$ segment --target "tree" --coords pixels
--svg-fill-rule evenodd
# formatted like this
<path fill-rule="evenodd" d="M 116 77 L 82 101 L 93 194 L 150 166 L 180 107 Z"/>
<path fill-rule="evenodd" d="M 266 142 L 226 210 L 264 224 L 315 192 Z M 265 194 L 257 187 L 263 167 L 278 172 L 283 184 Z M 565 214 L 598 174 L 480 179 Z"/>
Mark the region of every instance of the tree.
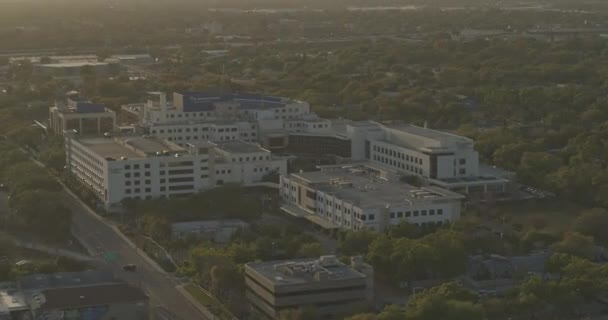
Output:
<path fill-rule="evenodd" d="M 593 257 L 594 243 L 592 237 L 586 236 L 576 232 L 569 232 L 564 235 L 562 240 L 553 245 L 553 249 L 555 252 L 564 253 L 583 258 L 590 259 Z"/>
<path fill-rule="evenodd" d="M 346 232 L 340 240 L 340 252 L 345 255 L 350 256 L 361 254 L 366 254 L 369 246 L 372 242 L 377 236 L 377 233 L 370 230 L 365 229 L 357 231 L 350 231 Z"/>
<path fill-rule="evenodd" d="M 474 304 L 474 295 L 467 290 L 454 283 L 445 283 L 443 285 L 429 289 L 410 298 L 405 309 L 406 320 L 434 320 L 438 319 L 455 320 L 481 320 L 485 318 L 483 310 L 480 305 Z"/>
<path fill-rule="evenodd" d="M 596 242 L 603 243 L 608 243 L 608 233 L 605 231 L 608 230 L 608 212 L 604 209 L 596 208 L 589 210 L 585 211 L 578 216 L 574 223 L 574 230 L 582 234 L 593 237 Z"/>
<path fill-rule="evenodd" d="M 54 192 L 43 190 L 32 190 L 30 191 L 24 191 L 14 195 L 10 200 L 11 214 L 9 219 L 14 224 L 22 228 L 30 231 L 43 238 L 51 240 L 63 240 L 70 236 L 71 212 L 60 203 L 60 195 Z"/>
<path fill-rule="evenodd" d="M 317 310 L 311 307 L 303 307 L 305 308 L 289 309 L 284 310 L 279 313 L 279 320 L 301 320 L 318 319 L 318 314 Z"/>
<path fill-rule="evenodd" d="M 302 244 L 298 251 L 297 256 L 300 257 L 318 257 L 322 255 L 323 251 L 320 243 L 305 243 L 303 244 Z"/>

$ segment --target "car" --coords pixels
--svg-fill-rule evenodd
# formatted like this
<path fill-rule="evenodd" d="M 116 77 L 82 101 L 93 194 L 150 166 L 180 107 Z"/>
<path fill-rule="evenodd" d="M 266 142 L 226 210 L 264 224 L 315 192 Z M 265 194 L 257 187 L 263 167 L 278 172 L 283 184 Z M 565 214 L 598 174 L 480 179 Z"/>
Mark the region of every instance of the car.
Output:
<path fill-rule="evenodd" d="M 135 264 L 126 264 L 128 265 L 124 265 L 123 268 L 124 271 L 135 272 L 137 268 Z"/>

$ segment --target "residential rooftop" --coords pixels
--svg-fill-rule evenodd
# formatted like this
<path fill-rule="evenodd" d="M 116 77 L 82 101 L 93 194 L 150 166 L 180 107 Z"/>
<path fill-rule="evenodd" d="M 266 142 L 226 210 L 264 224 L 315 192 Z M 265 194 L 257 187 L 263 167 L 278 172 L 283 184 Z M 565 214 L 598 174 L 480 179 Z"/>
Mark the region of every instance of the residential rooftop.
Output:
<path fill-rule="evenodd" d="M 298 173 L 291 174 L 289 178 L 297 180 L 317 190 L 334 195 L 336 197 L 362 207 L 372 208 L 393 205 L 407 206 L 415 202 L 464 199 L 462 195 L 448 190 L 432 186 L 422 187 L 413 186 L 399 181 L 397 176 L 381 177 L 376 174 L 374 168 L 364 165 L 349 165 L 347 166 L 334 166 L 332 170 Z"/>
<path fill-rule="evenodd" d="M 319 258 L 312 258 L 288 260 L 246 263 L 246 267 L 261 275 L 275 286 L 279 286 L 310 283 L 321 282 L 340 281 L 366 278 L 366 276 L 350 267 L 337 260 L 335 256 L 323 256 Z"/>
<path fill-rule="evenodd" d="M 68 62 L 53 63 L 45 64 L 40 64 L 36 66 L 54 68 L 71 68 L 87 66 L 104 66 L 109 64 L 106 62 L 81 61 L 80 61 L 72 61 Z"/>
<path fill-rule="evenodd" d="M 0 315 L 7 314 L 11 312 L 27 310 L 29 308 L 23 295 L 15 289 L 9 290 L 0 290 Z"/>

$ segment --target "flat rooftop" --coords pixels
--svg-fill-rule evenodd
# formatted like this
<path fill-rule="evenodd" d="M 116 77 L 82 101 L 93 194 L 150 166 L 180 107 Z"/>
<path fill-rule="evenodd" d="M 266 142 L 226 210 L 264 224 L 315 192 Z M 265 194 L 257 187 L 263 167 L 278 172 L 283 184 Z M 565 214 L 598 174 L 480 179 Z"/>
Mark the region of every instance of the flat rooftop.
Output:
<path fill-rule="evenodd" d="M 312 258 L 248 263 L 246 266 L 270 281 L 276 286 L 320 282 L 339 281 L 357 279 L 366 279 L 365 275 L 338 261 L 335 257 L 330 256 L 327 258 Z M 322 280 L 317 280 L 317 273 L 323 274 Z"/>
<path fill-rule="evenodd" d="M 63 288 L 51 289 L 43 291 L 44 299 L 42 306 L 42 310 L 49 310 L 69 308 L 71 309 L 76 308 L 92 306 L 108 305 L 119 303 L 135 303 L 147 301 L 147 297 L 142 290 L 124 283 L 108 284 L 69 288 Z"/>
<path fill-rule="evenodd" d="M 341 167 L 336 167 L 330 171 L 321 171 L 290 174 L 290 178 L 309 185 L 312 189 L 331 194 L 340 199 L 356 204 L 361 207 L 366 207 L 370 208 L 391 205 L 407 206 L 413 203 L 442 200 L 459 200 L 465 198 L 461 195 L 448 190 L 432 186 L 426 187 L 417 187 L 392 179 L 382 178 L 374 174 L 372 169 L 362 165 L 352 165 Z"/>
<path fill-rule="evenodd" d="M 97 270 L 86 270 L 88 271 L 76 272 L 63 272 L 48 274 L 36 274 L 25 276 L 19 278 L 19 286 L 24 290 L 38 290 L 61 287 L 73 287 L 96 284 L 109 283 L 114 283 L 119 282 L 111 271 Z"/>
<path fill-rule="evenodd" d="M 435 140 L 452 139 L 462 140 L 464 142 L 470 143 L 474 141 L 465 137 L 450 133 L 431 129 L 417 126 L 409 124 L 397 124 L 395 125 L 384 125 L 388 128 L 400 131 L 414 135 L 426 138 Z"/>
<path fill-rule="evenodd" d="M 243 141 L 239 140 L 231 140 L 233 141 L 221 142 L 217 143 L 217 148 L 225 151 L 229 153 L 252 153 L 267 152 L 267 150 L 261 147 L 257 144 Z"/>
<path fill-rule="evenodd" d="M 120 159 L 122 156 L 130 159 L 142 159 L 154 155 L 158 152 L 186 153 L 186 150 L 177 145 L 153 136 L 148 136 L 138 137 L 122 137 L 108 138 L 102 137 L 77 139 L 77 141 L 90 149 L 91 151 L 104 158 L 111 158 Z"/>

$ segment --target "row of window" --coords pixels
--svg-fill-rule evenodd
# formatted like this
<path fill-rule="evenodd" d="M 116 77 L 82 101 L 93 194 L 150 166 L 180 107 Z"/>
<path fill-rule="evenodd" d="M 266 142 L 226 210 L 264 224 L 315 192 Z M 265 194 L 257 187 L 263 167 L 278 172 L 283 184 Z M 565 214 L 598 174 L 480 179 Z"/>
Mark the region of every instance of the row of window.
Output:
<path fill-rule="evenodd" d="M 270 156 L 266 155 L 268 156 L 258 156 L 260 157 L 252 156 L 251 158 L 249 157 L 239 157 L 237 161 L 237 158 L 232 158 L 232 162 L 242 162 L 257 161 L 270 160 Z"/>
<path fill-rule="evenodd" d="M 402 162 L 380 156 L 374 155 L 373 160 L 396 167 L 408 171 L 418 174 L 423 174 L 423 172 L 422 168 L 417 167 L 413 165 L 405 164 Z"/>
<path fill-rule="evenodd" d="M 133 167 L 133 169 L 138 170 L 136 169 L 140 169 L 140 164 L 134 164 Z M 124 167 L 125 170 L 129 170 L 131 169 L 131 165 L 127 164 Z M 148 169 L 150 168 L 150 164 L 146 163 L 145 165 L 144 163 L 144 168 Z"/>
<path fill-rule="evenodd" d="M 391 212 L 390 214 L 390 218 L 392 219 L 396 218 L 411 217 L 426 216 L 443 215 L 443 209 L 431 209 L 427 210 L 419 210 L 400 212 L 402 211 L 396 212 Z"/>
<path fill-rule="evenodd" d="M 423 159 L 400 152 L 387 148 L 374 145 L 373 147 L 373 151 L 393 157 L 418 164 L 422 165 L 423 163 Z"/>
<path fill-rule="evenodd" d="M 194 189 L 194 185 L 176 185 L 172 186 L 169 186 L 168 189 L 170 191 L 175 191 L 190 190 Z M 129 195 L 134 194 L 138 194 L 142 192 L 142 188 L 136 188 L 132 189 L 125 189 L 125 194 Z M 153 192 L 151 188 L 144 188 L 143 191 L 145 193 L 149 193 Z M 167 187 L 165 186 L 160 186 L 159 190 L 162 192 L 167 191 Z"/>
<path fill-rule="evenodd" d="M 238 128 L 235 127 L 231 128 L 218 128 L 218 129 L 206 127 L 204 127 L 200 128 L 201 133 L 202 132 L 217 132 L 221 133 L 228 132 L 237 132 Z M 166 133 L 181 133 L 198 132 L 199 128 L 197 127 L 193 127 L 195 128 L 186 128 L 168 129 L 167 128 Z M 153 134 L 165 134 L 165 129 L 152 129 L 151 132 Z M 255 127 L 253 127 L 252 130 L 255 130 Z M 252 133 L 253 136 L 256 133 Z"/>

